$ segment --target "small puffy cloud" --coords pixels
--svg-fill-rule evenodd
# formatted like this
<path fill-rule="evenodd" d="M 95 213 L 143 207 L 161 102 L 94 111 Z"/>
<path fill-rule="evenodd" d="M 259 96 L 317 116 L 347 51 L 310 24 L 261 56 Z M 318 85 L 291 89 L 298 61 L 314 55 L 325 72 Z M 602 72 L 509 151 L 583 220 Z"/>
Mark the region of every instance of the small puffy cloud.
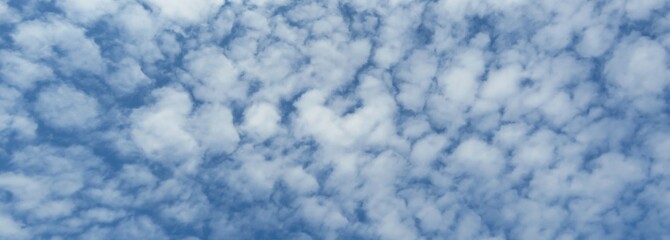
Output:
<path fill-rule="evenodd" d="M 240 138 L 237 130 L 233 123 L 233 116 L 231 111 L 227 108 L 220 105 L 214 104 L 202 106 L 196 111 L 188 123 L 194 136 L 198 140 L 201 147 L 215 154 L 222 153 L 230 153 L 236 148 Z"/>
<path fill-rule="evenodd" d="M 670 185 L 668 102 L 670 29 L 667 1 L 526 1 L 522 0 L 432 1 L 344 1 L 336 2 L 209 0 L 94 0 L 18 1 L 0 0 L 0 61 L 0 239 L 382 239 L 669 239 Z"/>
<path fill-rule="evenodd" d="M 406 108 L 415 111 L 419 111 L 423 109 L 425 102 L 425 96 L 431 85 L 437 68 L 437 61 L 432 55 L 421 51 L 417 51 L 406 61 L 397 73 L 398 77 L 404 80 L 399 86 L 398 101 Z"/>
<path fill-rule="evenodd" d="M 315 192 L 319 188 L 319 184 L 313 176 L 306 172 L 302 168 L 298 167 L 294 167 L 286 171 L 283 177 L 284 181 L 286 182 L 289 187 L 300 194 L 307 194 Z"/>
<path fill-rule="evenodd" d="M 117 225 L 112 231 L 107 233 L 107 236 L 102 238 L 121 239 L 133 239 L 140 238 L 156 240 L 169 239 L 165 232 L 161 227 L 157 225 L 149 218 L 145 216 L 138 216 L 123 221 Z"/>
<path fill-rule="evenodd" d="M 63 148 L 46 145 L 39 145 L 19 149 L 12 155 L 10 171 L 0 174 L 0 193 L 8 193 L 9 198 L 2 198 L 3 205 L 12 216 L 19 216 L 23 219 L 30 219 L 21 226 L 35 236 L 51 231 L 50 225 L 75 215 L 82 203 L 78 197 L 82 190 L 100 183 L 102 173 L 105 169 L 103 162 L 88 149 L 80 146 L 75 146 Z M 77 228 L 78 224 L 61 224 L 61 229 L 71 231 Z"/>
<path fill-rule="evenodd" d="M 489 72 L 485 82 L 484 82 L 480 93 L 480 97 L 498 102 L 503 102 L 518 93 L 523 75 L 523 70 L 517 65 L 513 65 Z"/>
<path fill-rule="evenodd" d="M 484 72 L 484 68 L 486 63 L 482 52 L 475 49 L 469 49 L 457 55 L 450 65 L 438 77 L 438 81 L 445 97 L 451 100 L 456 104 L 461 105 L 470 105 L 474 99 L 480 83 L 479 78 Z"/>
<path fill-rule="evenodd" d="M 86 36 L 85 29 L 78 27 L 58 18 L 49 18 L 45 21 L 35 20 L 20 23 L 11 35 L 14 43 L 18 45 L 24 55 L 37 60 L 51 60 L 58 63 L 58 70 L 68 75 L 73 74 L 77 71 L 84 71 L 97 74 L 102 72 L 105 67 L 98 45 Z"/>
<path fill-rule="evenodd" d="M 117 211 L 103 208 L 95 208 L 84 211 L 82 214 L 83 218 L 84 218 L 92 222 L 107 223 L 113 222 L 114 221 L 120 218 L 125 216 L 125 212 L 121 211 Z"/>
<path fill-rule="evenodd" d="M 149 159 L 165 163 L 169 165 L 176 164 L 183 167 L 189 171 L 193 171 L 205 153 L 215 154 L 230 153 L 236 148 L 239 141 L 239 135 L 236 128 L 233 124 L 233 116 L 229 109 L 218 104 L 211 104 L 203 105 L 193 111 L 193 103 L 189 94 L 181 88 L 175 87 L 165 87 L 153 91 L 152 94 L 155 101 L 152 106 L 148 106 L 134 111 L 131 116 L 132 122 L 130 133 L 133 141 Z"/>
<path fill-rule="evenodd" d="M 139 4 L 129 4 L 120 11 L 114 21 L 121 32 L 123 40 L 135 43 L 131 46 L 133 49 L 142 50 L 139 52 L 146 52 L 150 50 L 155 47 L 149 42 L 142 43 L 141 41 L 145 41 L 150 40 L 158 34 L 156 33 L 160 30 L 156 19 L 151 16 L 149 11 Z M 129 54 L 135 54 L 137 53 L 129 52 Z"/>
<path fill-rule="evenodd" d="M 604 24 L 598 24 L 596 25 L 587 27 L 580 36 L 581 38 L 577 46 L 577 50 L 579 54 L 585 57 L 596 57 L 600 56 L 606 52 L 611 46 L 615 39 L 616 35 L 616 30 L 607 28 Z"/>
<path fill-rule="evenodd" d="M 0 135 L 4 138 L 1 142 L 6 142 L 11 139 L 15 140 L 25 140 L 34 138 L 37 130 L 37 124 L 34 119 L 25 112 L 25 107 L 26 103 L 23 102 L 23 97 L 20 91 L 17 90 L 8 86 L 0 86 Z M 11 136 L 17 137 L 13 139 Z"/>
<path fill-rule="evenodd" d="M 21 19 L 21 15 L 13 8 L 9 5 L 7 1 L 0 1 L 0 24 L 14 23 L 20 20 Z"/>
<path fill-rule="evenodd" d="M 336 205 L 331 202 L 327 200 L 323 200 L 316 198 L 308 198 L 303 200 L 301 204 L 301 213 L 308 219 L 312 222 L 322 225 L 326 229 L 338 229 L 343 227 L 347 225 L 347 220 L 337 209 Z"/>
<path fill-rule="evenodd" d="M 48 196 L 48 188 L 41 183 L 29 177 L 22 174 L 2 174 L 0 177 L 0 188 L 10 192 L 15 198 L 16 206 L 15 204 L 16 210 L 23 211 L 38 207 L 39 203 Z"/>
<path fill-rule="evenodd" d="M 153 82 L 143 71 L 139 63 L 131 58 L 125 58 L 119 62 L 116 72 L 112 73 L 110 77 L 106 79 L 108 84 L 113 88 L 123 94 L 128 94 L 133 92 L 137 89 L 152 83 Z"/>
<path fill-rule="evenodd" d="M 498 173 L 502 170 L 505 164 L 506 160 L 500 150 L 496 147 L 488 144 L 477 138 L 473 138 L 462 141 L 451 156 L 453 163 L 458 167 L 462 167 L 464 171 L 472 174 L 481 175 L 487 178 L 495 178 Z"/>
<path fill-rule="evenodd" d="M 426 165 L 437 158 L 439 154 L 447 144 L 447 140 L 444 136 L 436 135 L 429 135 L 419 140 L 413 145 L 411 155 L 411 159 L 417 164 L 422 165 Z"/>
<path fill-rule="evenodd" d="M 22 89 L 30 89 L 38 82 L 51 80 L 55 77 L 53 72 L 50 67 L 44 65 L 38 62 L 35 62 L 27 59 L 14 52 L 0 52 L 0 75 L 6 83 Z"/>
<path fill-rule="evenodd" d="M 281 117 L 276 107 L 268 103 L 259 103 L 251 106 L 244 112 L 244 122 L 242 126 L 242 129 L 253 137 L 262 140 L 273 136 L 281 130 L 280 125 Z"/>
<path fill-rule="evenodd" d="M 155 102 L 152 106 L 148 106 L 135 110 L 131 117 L 132 121 L 131 136 L 136 145 L 151 159 L 159 161 L 184 161 L 196 157 L 199 151 L 197 140 L 187 131 L 188 118 L 192 110 L 192 103 L 189 94 L 178 88 L 166 87 L 152 91 Z"/>
<path fill-rule="evenodd" d="M 634 20 L 641 20 L 649 18 L 651 14 L 652 14 L 656 11 L 660 10 L 668 5 L 668 3 L 662 0 L 640 0 L 642 1 L 631 2 L 627 0 L 625 4 L 626 16 Z"/>
<path fill-rule="evenodd" d="M 642 112 L 649 113 L 656 112 L 663 108 L 664 102 L 659 98 L 668 86 L 670 69 L 667 65 L 667 50 L 656 41 L 643 37 L 635 37 L 633 36 L 625 39 L 615 47 L 613 55 L 606 64 L 604 73 L 610 83 L 611 89 L 618 101 L 631 102 L 636 109 Z"/>
<path fill-rule="evenodd" d="M 156 12 L 161 16 L 179 24 L 188 25 L 202 21 L 206 22 L 209 17 L 217 13 L 221 5 L 225 3 L 225 0 L 197 0 L 186 3 L 178 0 L 144 0 L 143 2 L 148 3 L 153 9 Z"/>
<path fill-rule="evenodd" d="M 57 85 L 45 88 L 39 92 L 35 104 L 35 109 L 41 120 L 51 127 L 66 129 L 91 129 L 97 127 L 101 120 L 99 117 L 100 106 L 96 98 L 92 97 L 81 91 L 72 87 L 65 85 Z"/>
<path fill-rule="evenodd" d="M 605 74 L 615 87 L 625 89 L 625 94 L 637 96 L 649 94 L 653 95 L 660 94 L 668 84 L 667 52 L 658 42 L 645 37 L 629 37 L 615 47 L 613 56 L 606 64 Z"/>
<path fill-rule="evenodd" d="M 56 2 L 56 5 L 63 9 L 65 13 L 68 18 L 85 24 L 89 24 L 94 22 L 106 15 L 114 13 L 124 1 L 102 0 L 94 0 L 90 1 L 80 0 L 60 0 Z"/>
<path fill-rule="evenodd" d="M 247 87 L 247 83 L 240 81 L 239 76 L 239 71 L 233 63 L 225 56 L 221 50 L 215 47 L 208 47 L 196 51 L 190 52 L 185 56 L 188 77 L 187 78 L 187 83 L 194 86 L 194 96 L 199 99 L 205 101 L 210 101 L 219 102 L 242 98 L 246 96 Z"/>
<path fill-rule="evenodd" d="M 0 215 L 0 225 L 4 226 L 0 229 L 0 237 L 8 239 L 29 239 L 29 232 L 23 228 L 21 223 L 15 221 L 12 217 L 5 215 Z"/>
<path fill-rule="evenodd" d="M 571 27 L 568 23 L 564 22 L 559 24 L 548 24 L 538 31 L 532 39 L 533 43 L 546 50 L 550 51 L 554 51 L 564 49 L 572 41 L 573 33 Z"/>

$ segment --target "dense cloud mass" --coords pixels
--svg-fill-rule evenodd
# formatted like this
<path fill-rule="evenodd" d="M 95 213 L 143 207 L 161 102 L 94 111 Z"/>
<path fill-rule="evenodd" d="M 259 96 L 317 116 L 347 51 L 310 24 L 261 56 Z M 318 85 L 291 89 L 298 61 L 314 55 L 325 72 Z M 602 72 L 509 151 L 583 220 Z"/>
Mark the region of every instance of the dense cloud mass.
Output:
<path fill-rule="evenodd" d="M 494 239 L 670 239 L 670 3 L 666 0 L 489 0 L 383 1 L 361 0 L 330 1 L 200 0 L 0 0 L 0 239 Z"/>

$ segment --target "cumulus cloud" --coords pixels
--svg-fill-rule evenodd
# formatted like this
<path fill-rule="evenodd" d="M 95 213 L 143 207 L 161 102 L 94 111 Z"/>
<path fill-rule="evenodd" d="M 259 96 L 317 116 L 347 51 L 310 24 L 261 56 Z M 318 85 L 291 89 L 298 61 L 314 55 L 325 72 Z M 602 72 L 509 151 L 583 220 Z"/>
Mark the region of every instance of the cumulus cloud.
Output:
<path fill-rule="evenodd" d="M 86 24 L 90 24 L 95 22 L 102 17 L 116 12 L 123 1 L 101 0 L 86 1 L 78 0 L 62 0 L 56 2 L 56 5 L 62 9 L 67 17 L 71 20 L 75 22 Z"/>
<path fill-rule="evenodd" d="M 617 87 L 626 89 L 627 94 L 638 95 L 642 95 L 646 94 L 657 95 L 663 91 L 667 82 L 667 73 L 668 69 L 665 49 L 656 42 L 647 38 L 642 37 L 637 39 L 626 39 L 617 46 L 611 59 L 607 62 L 606 71 L 607 77 L 613 81 L 613 85 Z"/>
<path fill-rule="evenodd" d="M 6 86 L 0 86 L 0 113 L 2 114 L 0 118 L 0 131 L 1 137 L 3 143 L 8 143 L 9 140 L 27 140 L 36 136 L 37 124 L 25 109 L 27 104 L 22 101 L 23 94 L 16 89 Z"/>
<path fill-rule="evenodd" d="M 95 127 L 99 122 L 99 105 L 96 98 L 92 97 L 81 91 L 67 85 L 49 86 L 38 93 L 37 100 L 35 104 L 36 110 L 45 123 L 52 127 L 67 129 L 89 129 Z"/>
<path fill-rule="evenodd" d="M 20 16 L 16 11 L 16 10 L 8 5 L 7 1 L 0 1 L 0 17 L 0 24 L 2 24 L 13 23 L 19 20 L 20 20 Z"/>
<path fill-rule="evenodd" d="M 77 71 L 84 71 L 92 73 L 101 73 L 104 68 L 104 61 L 100 55 L 100 50 L 97 44 L 93 41 L 85 36 L 85 29 L 76 26 L 61 18 L 55 17 L 44 20 L 33 20 L 20 23 L 16 26 L 16 30 L 11 34 L 13 42 L 21 49 L 23 54 L 37 60 L 57 62 L 57 66 L 63 74 L 70 75 Z"/>
<path fill-rule="evenodd" d="M 139 88 L 151 84 L 153 81 L 146 75 L 142 69 L 141 65 L 136 61 L 130 58 L 125 58 L 120 61 L 117 66 L 117 70 L 109 75 L 106 79 L 108 84 L 113 88 L 119 92 L 123 94 L 128 94 L 133 92 Z"/>
<path fill-rule="evenodd" d="M 51 80 L 55 77 L 51 68 L 39 63 L 31 61 L 15 53 L 9 52 L 2 52 L 0 55 L 2 60 L 0 60 L 1 68 L 0 73 L 7 84 L 23 89 L 30 89 L 38 82 Z"/>
<path fill-rule="evenodd" d="M 660 0 L 592 2 L 583 0 L 551 1 L 504 0 L 452 1 L 379 1 L 101 0 L 14 1 L 0 0 L 0 123 L 0 239 L 520 239 L 670 239 L 670 190 L 670 115 L 670 41 L 670 3 Z"/>
<path fill-rule="evenodd" d="M 192 110 L 192 103 L 189 94 L 180 89 L 168 87 L 154 90 L 152 94 L 156 99 L 155 105 L 147 106 L 135 110 L 131 117 L 132 124 L 131 135 L 134 142 L 150 159 L 154 159 L 160 161 L 179 161 L 192 160 L 197 154 L 198 143 L 192 135 L 188 133 L 186 127 L 188 116 Z"/>
<path fill-rule="evenodd" d="M 262 102 L 253 105 L 246 109 L 244 115 L 244 122 L 241 128 L 254 138 L 258 138 L 260 140 L 264 140 L 277 134 L 280 130 L 280 125 L 281 117 L 279 111 L 271 104 Z"/>
<path fill-rule="evenodd" d="M 165 18 L 176 22 L 180 24 L 191 24 L 198 23 L 201 21 L 205 21 L 212 15 L 217 13 L 219 8 L 226 0 L 198 0 L 190 2 L 188 4 L 181 1 L 171 0 L 164 1 L 152 0 L 147 0 L 143 2 L 150 4 L 153 8 L 153 10 Z"/>

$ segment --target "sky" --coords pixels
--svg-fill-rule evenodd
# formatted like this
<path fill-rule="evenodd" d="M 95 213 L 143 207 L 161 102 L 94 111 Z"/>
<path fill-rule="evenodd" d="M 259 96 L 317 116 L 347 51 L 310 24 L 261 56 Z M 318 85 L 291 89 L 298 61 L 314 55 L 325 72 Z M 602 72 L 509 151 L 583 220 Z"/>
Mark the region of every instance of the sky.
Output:
<path fill-rule="evenodd" d="M 182 239 L 390 239 L 670 239 L 670 2 L 666 0 L 442 0 L 424 1 L 402 0 L 299 0 L 0 0 L 0 239 Z"/>

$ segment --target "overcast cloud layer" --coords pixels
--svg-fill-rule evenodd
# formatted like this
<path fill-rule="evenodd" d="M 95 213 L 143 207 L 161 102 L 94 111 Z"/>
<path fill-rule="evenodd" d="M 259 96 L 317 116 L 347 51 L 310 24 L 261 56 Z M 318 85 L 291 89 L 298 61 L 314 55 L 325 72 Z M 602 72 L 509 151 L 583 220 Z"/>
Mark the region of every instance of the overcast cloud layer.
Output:
<path fill-rule="evenodd" d="M 0 239 L 533 239 L 670 239 L 670 3 L 666 0 L 552 0 L 328 1 L 248 0 L 0 0 Z"/>

